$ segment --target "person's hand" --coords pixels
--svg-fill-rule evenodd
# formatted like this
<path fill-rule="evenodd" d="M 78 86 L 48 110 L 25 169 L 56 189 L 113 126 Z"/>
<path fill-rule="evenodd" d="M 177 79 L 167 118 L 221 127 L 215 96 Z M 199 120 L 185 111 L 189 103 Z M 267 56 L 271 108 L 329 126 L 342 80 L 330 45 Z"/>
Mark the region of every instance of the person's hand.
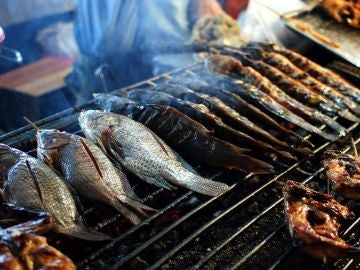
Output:
<path fill-rule="evenodd" d="M 215 0 L 198 0 L 198 16 L 201 17 L 206 15 L 211 16 L 216 16 L 222 13 L 223 11 L 219 3 Z"/>
<path fill-rule="evenodd" d="M 5 39 L 5 34 L 1 26 L 0 27 L 0 44 L 2 44 Z"/>

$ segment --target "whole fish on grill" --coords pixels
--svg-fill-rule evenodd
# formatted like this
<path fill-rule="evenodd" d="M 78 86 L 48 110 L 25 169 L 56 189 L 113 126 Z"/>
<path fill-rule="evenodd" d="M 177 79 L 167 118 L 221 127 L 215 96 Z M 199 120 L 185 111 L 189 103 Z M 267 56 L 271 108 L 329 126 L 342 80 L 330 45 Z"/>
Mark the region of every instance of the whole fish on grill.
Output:
<path fill-rule="evenodd" d="M 220 88 L 196 78 L 182 77 L 175 77 L 169 82 L 172 84 L 182 85 L 192 90 L 200 93 L 207 94 L 214 96 L 218 98 L 227 105 L 249 119 L 250 121 L 254 122 L 259 121 L 263 124 L 280 132 L 294 137 L 300 141 L 312 145 L 300 136 L 294 132 L 284 127 L 272 118 L 255 106 L 254 106 L 243 99 L 239 96 L 228 91 Z"/>
<path fill-rule="evenodd" d="M 214 55 L 208 58 L 207 64 L 210 70 L 224 74 L 228 75 L 237 74 L 241 72 L 242 67 L 237 60 L 230 56 Z M 283 107 L 277 113 L 277 115 L 298 126 L 306 130 L 319 135 L 325 138 L 325 139 L 333 141 L 338 137 L 336 136 L 322 131 L 316 127 L 307 122 L 302 118 L 295 114 L 285 107 L 278 103 L 278 105 Z M 275 105 L 277 102 L 271 97 L 264 93 L 254 86 L 253 88 L 246 87 L 246 90 L 253 91 L 260 99 L 267 100 L 266 102 Z"/>
<path fill-rule="evenodd" d="M 342 136 L 346 134 L 346 129 L 331 118 L 310 107 L 306 106 L 289 96 L 274 84 L 278 81 L 283 81 L 282 73 L 275 68 L 260 61 L 255 60 L 251 60 L 245 55 L 237 51 L 231 51 L 227 54 L 235 56 L 236 60 L 234 61 L 230 57 L 233 66 L 231 72 L 236 76 L 238 76 L 245 81 L 257 87 L 276 101 L 294 113 L 308 121 L 315 121 L 319 123 L 324 124 L 330 127 Z M 246 63 L 247 67 L 244 63 Z"/>
<path fill-rule="evenodd" d="M 256 86 L 261 90 L 268 94 L 278 102 L 293 112 L 307 120 L 314 120 L 319 123 L 324 124 L 330 127 L 341 135 L 346 135 L 346 129 L 331 118 L 310 107 L 306 106 L 289 96 L 281 90 L 286 88 L 282 83 L 283 81 L 287 79 L 285 74 L 273 67 L 261 61 L 250 59 L 245 55 L 237 51 L 231 51 L 229 54 L 234 56 L 238 61 L 239 67 L 237 70 L 236 74 L 243 76 L 244 80 Z M 276 85 L 279 81 L 282 86 L 280 90 Z"/>
<path fill-rule="evenodd" d="M 267 152 L 276 154 L 287 159 L 294 159 L 294 157 L 288 152 L 278 150 L 266 143 L 254 139 L 248 135 L 243 133 L 228 126 L 218 117 L 212 114 L 203 106 L 179 99 L 173 97 L 166 93 L 143 89 L 133 89 L 128 92 L 128 95 L 131 100 L 125 98 L 107 94 L 95 94 L 94 99 L 101 109 L 114 112 L 120 112 L 126 103 L 132 103 L 132 100 L 136 100 L 139 104 L 160 104 L 172 107 L 182 112 L 194 120 L 204 125 L 207 129 L 215 131 L 215 136 L 223 140 L 231 142 L 245 150 L 244 147 L 251 149 L 251 153 L 259 151 L 259 153 L 263 158 Z"/>
<path fill-rule="evenodd" d="M 156 135 L 144 125 L 125 116 L 109 112 L 105 112 L 94 110 L 81 112 L 79 116 L 79 122 L 85 136 L 100 146 L 122 164 L 125 168 L 133 173 L 146 182 L 168 189 L 172 189 L 174 184 L 204 194 L 212 196 L 218 196 L 229 189 L 228 185 L 207 179 L 196 174 L 191 167 Z"/>
<path fill-rule="evenodd" d="M 45 212 L 37 212 L 7 204 L 3 204 L 1 207 L 1 214 L 5 211 L 7 216 L 11 212 L 16 214 L 15 218 L 22 216 L 27 216 L 33 219 L 4 229 L 0 227 L 0 269 L 7 270 L 21 270 L 52 269 L 75 270 L 76 268 L 75 264 L 65 255 L 58 250 L 48 244 L 46 237 L 38 235 L 50 230 L 53 225 L 53 220 L 49 214 Z"/>
<path fill-rule="evenodd" d="M 306 57 L 298 53 L 278 46 L 273 44 L 263 43 L 251 43 L 250 46 L 257 47 L 269 51 L 273 51 L 282 55 L 289 59 L 294 65 L 301 69 L 306 73 L 311 75 L 311 77 L 321 82 L 325 85 L 330 89 L 334 89 L 339 92 L 343 95 L 357 102 L 360 102 L 360 89 L 355 87 L 335 73 L 327 69 L 312 61 Z"/>
<path fill-rule="evenodd" d="M 54 231 L 60 233 L 87 240 L 98 241 L 109 239 L 108 235 L 92 230 L 86 229 L 76 206 L 76 201 L 67 185 L 54 171 L 41 161 L 28 155 L 21 151 L 0 143 L 0 170 L 1 174 L 5 179 L 3 190 L 3 195 L 8 202 L 33 210 L 43 210 L 50 213 L 54 221 Z"/>
<path fill-rule="evenodd" d="M 158 84 L 156 88 L 159 91 L 165 92 L 170 94 L 175 97 L 195 103 L 204 105 L 210 112 L 220 117 L 224 122 L 241 131 L 254 137 L 273 145 L 277 147 L 281 147 L 286 150 L 290 147 L 284 142 L 279 140 L 266 131 L 255 124 L 245 117 L 241 115 L 218 99 L 209 95 L 198 93 L 184 87 L 174 85 L 162 84 Z"/>
<path fill-rule="evenodd" d="M 349 209 L 338 202 L 330 195 L 315 191 L 302 184 L 288 180 L 283 190 L 285 205 L 285 212 L 289 225 L 290 232 L 295 241 L 295 244 L 300 247 L 303 251 L 316 258 L 323 260 L 327 258 L 334 258 L 350 256 L 359 256 L 360 250 L 347 244 L 339 235 L 339 230 L 341 225 L 341 221 L 351 216 Z"/>
<path fill-rule="evenodd" d="M 295 65 L 286 57 L 276 52 L 263 50 L 258 48 L 250 47 L 245 49 L 251 56 L 268 64 L 274 67 L 288 76 L 288 77 L 281 76 L 281 80 L 277 80 L 278 87 L 280 87 L 290 95 L 305 103 L 310 106 L 317 108 L 326 114 L 334 117 L 337 114 L 348 120 L 355 122 L 360 122 L 360 119 L 346 109 L 341 108 L 332 101 L 310 88 L 301 83 L 302 80 L 306 80 L 310 75 L 299 68 Z M 314 77 L 319 80 L 318 76 Z"/>
<path fill-rule="evenodd" d="M 89 140 L 73 134 L 50 129 L 46 129 L 37 131 L 38 157 L 61 173 L 66 181 L 80 194 L 86 197 L 103 202 L 115 208 L 134 224 L 139 224 L 143 218 L 147 216 L 144 210 L 153 210 L 153 209 L 139 202 L 139 200 L 132 189 L 124 173 L 117 169 L 99 147 L 98 147 Z"/>
<path fill-rule="evenodd" d="M 356 201 L 360 201 L 360 157 L 347 154 L 343 154 L 338 151 L 325 151 L 325 158 L 322 162 L 327 178 L 332 184 L 332 186 L 335 192 L 345 197 Z"/>
<path fill-rule="evenodd" d="M 243 149 L 232 144 L 221 140 L 213 136 L 213 132 L 209 130 L 201 124 L 193 120 L 178 110 L 171 107 L 155 104 L 137 104 L 129 103 L 115 109 L 114 112 L 130 117 L 134 120 L 144 124 L 159 136 L 167 143 L 181 154 L 188 156 L 198 161 L 217 166 L 232 169 L 236 169 L 259 174 L 266 174 L 272 172 L 273 167 L 265 162 L 244 154 L 249 149 Z"/>

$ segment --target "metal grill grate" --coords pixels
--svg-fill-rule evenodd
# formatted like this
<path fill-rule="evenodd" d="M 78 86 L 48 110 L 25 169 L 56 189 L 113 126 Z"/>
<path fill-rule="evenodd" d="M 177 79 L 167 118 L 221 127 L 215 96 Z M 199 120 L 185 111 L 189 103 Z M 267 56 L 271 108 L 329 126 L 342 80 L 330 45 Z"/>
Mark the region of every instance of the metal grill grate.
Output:
<path fill-rule="evenodd" d="M 80 269 L 141 269 L 145 268 L 178 269 L 192 268 L 197 269 L 290 269 L 319 269 L 323 264 L 312 259 L 293 247 L 285 222 L 283 212 L 282 186 L 287 179 L 294 179 L 309 184 L 317 190 L 326 192 L 328 188 L 327 182 L 319 178 L 322 171 L 319 166 L 323 151 L 332 148 L 338 149 L 348 153 L 351 149 L 350 136 L 354 136 L 356 144 L 360 143 L 360 135 L 359 124 L 343 123 L 348 129 L 349 135 L 331 143 L 314 135 L 306 135 L 305 138 L 309 140 L 316 146 L 312 157 L 304 157 L 292 164 L 278 164 L 275 176 L 258 176 L 193 164 L 200 173 L 216 180 L 227 182 L 231 187 L 230 191 L 216 198 L 211 198 L 181 189 L 169 191 L 152 187 L 131 177 L 135 190 L 150 205 L 156 207 L 160 210 L 139 225 L 132 227 L 117 213 L 108 210 L 99 212 L 99 207 L 89 203 L 85 215 L 92 228 L 106 232 L 114 237 L 110 242 L 91 244 L 80 240 L 63 239 L 53 235 L 49 235 L 50 242 L 74 259 Z M 77 113 L 73 108 L 36 123 L 42 128 L 54 128 L 80 134 L 77 122 Z M 27 127 L 0 137 L 0 141 L 33 154 L 36 146 L 34 131 Z M 185 74 L 200 66 L 195 65 L 183 69 L 177 70 L 125 88 L 125 90 L 148 86 L 166 78 Z M 342 236 L 350 243 L 358 246 L 360 217 L 349 222 Z M 334 269 L 358 269 L 359 261 L 348 259 L 330 263 Z M 359 206 L 347 201 L 343 201 L 359 217 L 360 213 Z M 83 109 L 92 108 L 94 103 L 90 102 L 81 107 Z"/>

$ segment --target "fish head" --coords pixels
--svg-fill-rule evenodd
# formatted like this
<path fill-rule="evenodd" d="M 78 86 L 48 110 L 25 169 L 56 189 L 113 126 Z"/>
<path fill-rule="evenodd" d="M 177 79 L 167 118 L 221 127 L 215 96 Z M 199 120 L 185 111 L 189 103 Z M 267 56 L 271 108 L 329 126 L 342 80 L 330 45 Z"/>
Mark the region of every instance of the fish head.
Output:
<path fill-rule="evenodd" d="M 98 93 L 94 93 L 93 95 L 96 103 L 102 110 L 109 111 L 116 111 L 120 110 L 121 111 L 128 104 L 135 103 L 134 101 L 125 97 L 122 97 L 110 94 Z"/>
<path fill-rule="evenodd" d="M 114 113 L 97 110 L 88 110 L 80 113 L 79 118 L 78 118 L 80 126 L 86 137 L 94 143 L 101 146 L 103 135 L 107 133 L 111 126 L 116 125 L 120 120 L 121 116 Z"/>
<path fill-rule="evenodd" d="M 53 129 L 42 129 L 37 132 L 37 154 L 39 159 L 40 159 L 49 165 L 53 165 L 53 164 L 59 157 L 59 150 L 66 145 L 68 145 L 71 139 L 71 135 L 68 133 Z"/>

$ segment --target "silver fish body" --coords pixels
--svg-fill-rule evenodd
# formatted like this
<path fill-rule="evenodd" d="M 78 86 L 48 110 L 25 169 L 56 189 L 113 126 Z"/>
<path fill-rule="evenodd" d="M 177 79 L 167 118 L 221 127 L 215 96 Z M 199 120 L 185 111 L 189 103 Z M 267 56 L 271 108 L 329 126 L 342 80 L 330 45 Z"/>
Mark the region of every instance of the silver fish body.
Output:
<path fill-rule="evenodd" d="M 152 184 L 169 189 L 173 188 L 172 184 L 178 185 L 200 193 L 212 196 L 217 196 L 230 189 L 226 184 L 210 180 L 202 177 L 195 173 L 190 166 L 156 135 L 142 124 L 135 121 L 125 116 L 119 115 L 113 113 L 92 110 L 80 113 L 79 120 L 80 125 L 86 137 L 100 145 L 114 157 L 121 162 L 124 167 L 135 174 L 140 178 Z"/>
<path fill-rule="evenodd" d="M 1 172 L 5 177 L 5 181 L 3 190 L 5 198 L 8 202 L 33 210 L 43 210 L 49 212 L 53 218 L 54 222 L 54 231 L 60 233 L 87 240 L 98 241 L 108 239 L 109 237 L 99 232 L 86 230 L 76 206 L 76 202 L 71 192 L 64 181 L 50 168 L 40 160 L 34 158 L 19 150 L 0 144 L 0 156 Z"/>
<path fill-rule="evenodd" d="M 49 165 L 60 171 L 66 181 L 70 183 L 78 193 L 91 199 L 97 200 L 112 206 L 120 212 L 134 224 L 139 224 L 146 213 L 142 210 L 154 210 L 142 204 L 132 189 L 124 173 L 117 169 L 99 147 L 87 139 L 73 134 L 56 130 L 41 130 L 37 132 L 38 148 L 38 156 L 42 159 Z"/>

